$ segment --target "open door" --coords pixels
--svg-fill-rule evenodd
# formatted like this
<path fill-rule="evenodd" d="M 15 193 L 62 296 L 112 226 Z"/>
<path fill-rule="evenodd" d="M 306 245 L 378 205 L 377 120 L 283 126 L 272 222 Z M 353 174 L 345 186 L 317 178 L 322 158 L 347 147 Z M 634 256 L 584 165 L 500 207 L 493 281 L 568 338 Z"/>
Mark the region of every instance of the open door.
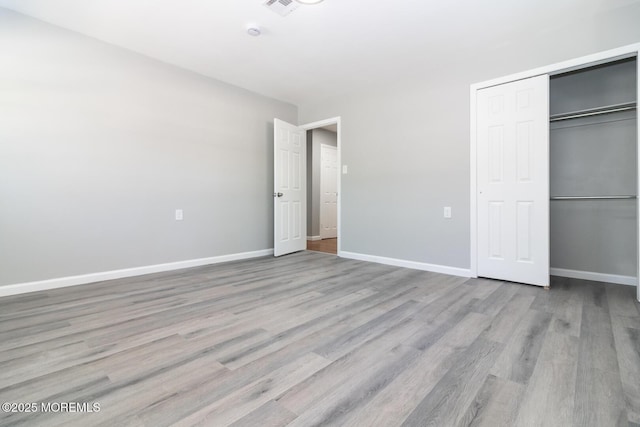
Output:
<path fill-rule="evenodd" d="M 480 276 L 542 286 L 549 286 L 549 77 L 544 75 L 478 90 L 477 99 L 477 176 L 478 189 L 477 200 L 477 271 Z"/>
<path fill-rule="evenodd" d="M 299 251 L 306 249 L 306 137 L 306 132 L 298 127 L 278 119 L 274 119 L 274 255 L 279 256 Z"/>

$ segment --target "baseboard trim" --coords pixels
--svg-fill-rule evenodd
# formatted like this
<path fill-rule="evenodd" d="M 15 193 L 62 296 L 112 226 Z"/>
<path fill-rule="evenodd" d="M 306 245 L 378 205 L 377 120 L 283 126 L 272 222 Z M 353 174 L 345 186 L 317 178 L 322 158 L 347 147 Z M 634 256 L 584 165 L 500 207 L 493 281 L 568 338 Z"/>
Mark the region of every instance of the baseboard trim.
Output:
<path fill-rule="evenodd" d="M 262 250 L 196 259 L 146 266 L 79 275 L 45 280 L 0 286 L 0 297 L 20 294 L 66 287 L 86 284 L 96 282 L 138 276 L 146 274 L 164 272 L 187 268 L 266 256 L 273 255 L 273 249 Z"/>
<path fill-rule="evenodd" d="M 321 236 L 307 236 L 307 241 L 317 241 L 321 240 Z"/>
<path fill-rule="evenodd" d="M 401 267 L 414 269 L 464 277 L 471 277 L 471 271 L 468 269 L 459 268 L 455 267 L 418 262 L 392 258 L 356 253 L 344 251 L 340 251 L 338 256 L 351 259 Z"/>
<path fill-rule="evenodd" d="M 586 280 L 619 284 L 632 286 L 636 286 L 637 282 L 637 277 L 620 275 L 598 273 L 594 272 L 573 270 L 557 268 L 550 268 L 550 274 L 556 276 L 572 278 Z"/>

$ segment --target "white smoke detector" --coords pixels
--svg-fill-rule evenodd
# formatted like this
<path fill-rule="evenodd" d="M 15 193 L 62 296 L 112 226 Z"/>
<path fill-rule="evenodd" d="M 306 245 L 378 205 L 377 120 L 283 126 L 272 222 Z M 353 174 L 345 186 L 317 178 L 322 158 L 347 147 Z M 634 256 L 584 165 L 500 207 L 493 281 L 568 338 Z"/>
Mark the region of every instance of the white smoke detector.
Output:
<path fill-rule="evenodd" d="M 261 31 L 259 27 L 255 25 L 249 25 L 247 28 L 247 32 L 250 36 L 257 37 L 261 35 Z"/>

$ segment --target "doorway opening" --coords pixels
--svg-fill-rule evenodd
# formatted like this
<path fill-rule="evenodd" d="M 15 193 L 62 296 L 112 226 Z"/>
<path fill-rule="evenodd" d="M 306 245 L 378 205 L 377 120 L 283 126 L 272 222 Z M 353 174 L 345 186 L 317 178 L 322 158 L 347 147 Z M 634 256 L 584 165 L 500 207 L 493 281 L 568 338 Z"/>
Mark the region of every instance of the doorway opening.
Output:
<path fill-rule="evenodd" d="M 339 183 L 340 179 L 339 160 L 339 119 L 330 119 L 326 121 L 312 123 L 301 128 L 306 129 L 307 155 L 307 250 L 335 254 L 339 254 Z"/>

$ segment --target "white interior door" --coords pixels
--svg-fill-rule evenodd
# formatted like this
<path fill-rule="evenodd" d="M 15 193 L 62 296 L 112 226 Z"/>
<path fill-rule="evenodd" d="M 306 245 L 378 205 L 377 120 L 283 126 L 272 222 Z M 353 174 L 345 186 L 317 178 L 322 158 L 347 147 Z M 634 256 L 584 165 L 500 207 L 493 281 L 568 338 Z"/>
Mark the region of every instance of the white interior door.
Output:
<path fill-rule="evenodd" d="M 274 119 L 274 255 L 279 256 L 306 249 L 306 132 L 298 127 L 278 119 Z"/>
<path fill-rule="evenodd" d="M 338 173 L 337 148 L 325 144 L 321 144 L 321 161 L 320 210 L 320 239 L 337 238 L 337 185 Z"/>
<path fill-rule="evenodd" d="M 543 286 L 549 285 L 549 87 L 549 77 L 544 75 L 479 90 L 477 96 L 477 223 L 478 249 L 477 270 L 479 276 Z"/>

